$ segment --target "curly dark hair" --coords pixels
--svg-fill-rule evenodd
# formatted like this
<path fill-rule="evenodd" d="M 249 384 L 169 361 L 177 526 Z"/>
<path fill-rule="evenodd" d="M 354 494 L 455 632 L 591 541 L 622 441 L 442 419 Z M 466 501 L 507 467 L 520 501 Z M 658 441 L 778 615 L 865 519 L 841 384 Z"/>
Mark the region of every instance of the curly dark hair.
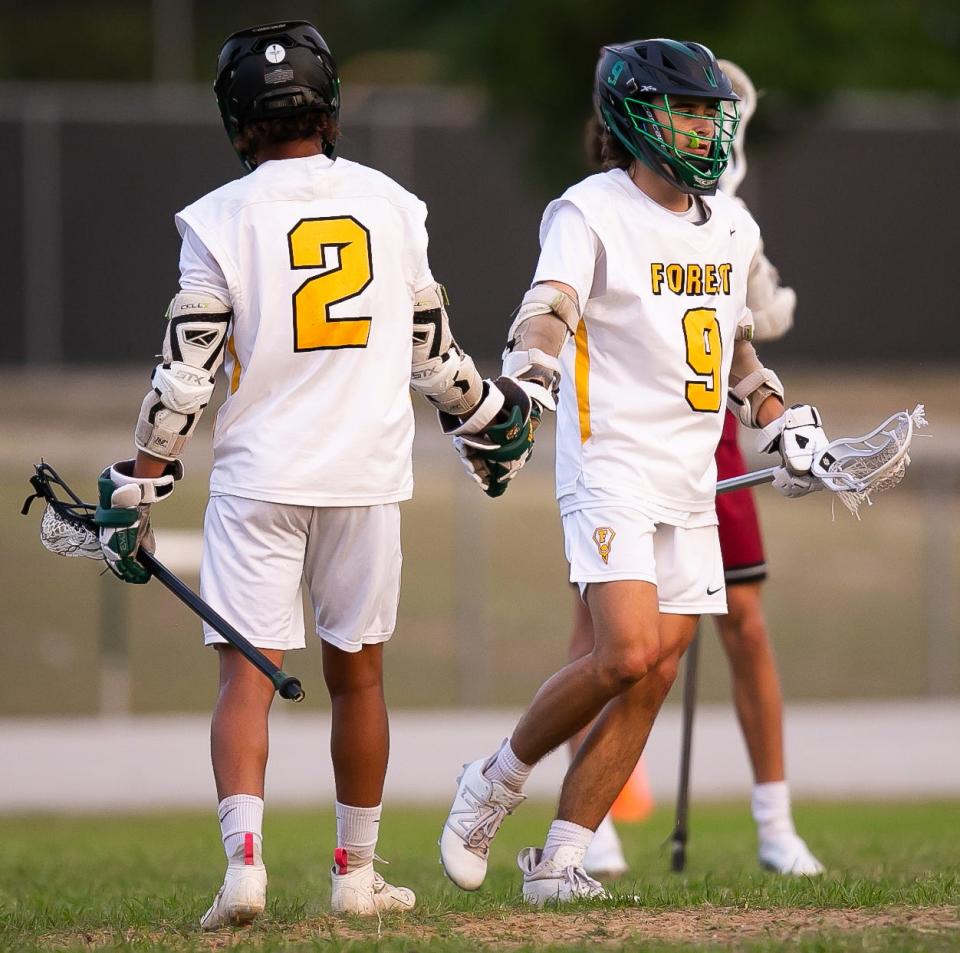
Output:
<path fill-rule="evenodd" d="M 591 167 L 606 171 L 616 168 L 628 170 L 634 161 L 633 157 L 613 134 L 593 114 L 587 122 L 584 129 L 584 146 L 588 163 Z"/>
<path fill-rule="evenodd" d="M 294 116 L 269 120 L 252 121 L 243 125 L 233 142 L 235 149 L 245 157 L 254 157 L 266 144 L 295 141 L 302 139 L 311 139 L 319 135 L 325 144 L 333 146 L 340 136 L 339 123 L 327 113 L 319 110 L 314 110 Z"/>

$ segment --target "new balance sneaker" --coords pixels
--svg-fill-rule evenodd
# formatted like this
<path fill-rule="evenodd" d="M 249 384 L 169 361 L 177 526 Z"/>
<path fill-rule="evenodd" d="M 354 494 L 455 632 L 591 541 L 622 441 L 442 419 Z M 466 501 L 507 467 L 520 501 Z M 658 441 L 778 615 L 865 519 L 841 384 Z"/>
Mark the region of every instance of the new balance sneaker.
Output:
<path fill-rule="evenodd" d="M 542 848 L 525 848 L 518 853 L 517 863 L 523 873 L 523 900 L 536 906 L 548 903 L 564 903 L 587 899 L 601 899 L 608 897 L 601 884 L 589 876 L 581 865 L 580 851 L 577 847 L 565 846 L 559 848 L 550 859 L 544 861 Z"/>
<path fill-rule="evenodd" d="M 372 863 L 348 871 L 345 865 L 341 866 L 339 858 L 335 856 L 335 863 L 331 870 L 331 908 L 334 913 L 343 913 L 367 916 L 390 912 L 403 912 L 413 909 L 416 899 L 414 892 L 408 888 L 392 886 L 375 870 Z"/>
<path fill-rule="evenodd" d="M 758 854 L 759 863 L 764 868 L 780 874 L 800 876 L 817 876 L 824 873 L 825 868 L 809 849 L 803 839 L 795 834 L 788 834 L 777 838 L 761 841 Z"/>
<path fill-rule="evenodd" d="M 601 879 L 616 879 L 627 873 L 628 867 L 616 829 L 609 815 L 606 815 L 598 827 L 583 859 L 583 869 L 592 876 Z"/>
<path fill-rule="evenodd" d="M 482 771 L 489 759 L 481 759 L 465 765 L 458 782 L 458 788 L 439 841 L 442 866 L 449 879 L 462 889 L 471 891 L 480 888 L 486 874 L 490 843 L 505 818 L 525 799 L 524 795 L 511 790 L 501 783 L 487 779 Z"/>
<path fill-rule="evenodd" d="M 267 873 L 262 862 L 239 865 L 230 864 L 227 868 L 224 880 L 212 904 L 200 920 L 201 930 L 213 930 L 228 926 L 242 926 L 250 923 L 265 909 L 266 901 Z"/>

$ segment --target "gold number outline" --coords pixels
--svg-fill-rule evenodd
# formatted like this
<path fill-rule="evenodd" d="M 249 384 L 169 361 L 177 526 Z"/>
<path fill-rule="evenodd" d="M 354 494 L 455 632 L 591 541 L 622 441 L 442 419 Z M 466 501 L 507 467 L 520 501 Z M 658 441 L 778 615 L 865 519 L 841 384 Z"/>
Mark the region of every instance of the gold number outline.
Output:
<path fill-rule="evenodd" d="M 368 347 L 370 325 L 372 324 L 372 316 L 353 316 L 335 317 L 331 315 L 330 309 L 333 305 L 341 303 L 359 295 L 370 285 L 373 279 L 373 264 L 370 232 L 361 222 L 351 215 L 338 215 L 301 218 L 287 233 L 288 251 L 291 270 L 314 270 L 324 267 L 326 262 L 325 249 L 334 247 L 340 250 L 351 243 L 324 243 L 319 246 L 321 261 L 317 264 L 296 265 L 294 259 L 293 234 L 304 224 L 309 222 L 336 221 L 351 221 L 364 232 L 368 266 L 368 277 L 359 290 L 324 304 L 324 323 L 353 322 L 367 322 L 367 334 L 363 343 L 327 345 L 318 345 L 314 347 L 299 347 L 299 338 L 297 297 L 310 283 L 343 270 L 342 255 L 337 267 L 306 279 L 293 293 L 291 299 L 292 311 L 294 351 L 298 353 L 320 350 L 349 349 L 359 349 Z"/>
<path fill-rule="evenodd" d="M 723 343 L 715 308 L 699 308 L 690 308 L 685 312 L 681 321 L 686 348 L 686 364 L 700 378 L 709 377 L 711 381 L 698 380 L 685 382 L 685 400 L 693 411 L 700 413 L 719 413 L 722 407 L 721 396 L 722 390 L 720 377 L 722 366 Z M 693 337 L 702 343 L 702 351 L 692 355 L 691 324 L 698 318 L 708 318 L 704 325 L 697 324 L 692 326 Z M 712 350 L 708 350 L 703 336 L 715 331 L 717 344 L 715 360 Z M 693 359 L 700 353 L 709 360 L 712 366 L 704 372 L 694 364 Z M 708 395 L 710 399 L 707 406 L 697 406 L 704 404 L 703 395 Z"/>

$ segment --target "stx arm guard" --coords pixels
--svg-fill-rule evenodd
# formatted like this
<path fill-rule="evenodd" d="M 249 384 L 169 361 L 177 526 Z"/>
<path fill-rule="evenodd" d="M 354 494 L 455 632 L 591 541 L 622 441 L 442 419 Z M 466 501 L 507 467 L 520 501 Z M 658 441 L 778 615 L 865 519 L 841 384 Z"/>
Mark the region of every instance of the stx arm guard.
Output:
<path fill-rule="evenodd" d="M 465 415 L 478 405 L 483 395 L 482 380 L 471 357 L 464 353 L 452 336 L 446 311 L 447 297 L 443 285 L 435 284 L 416 293 L 413 324 L 413 352 L 411 374 L 411 388 L 424 396 L 439 412 L 457 417 Z"/>
<path fill-rule="evenodd" d="M 181 292 L 174 296 L 166 313 L 168 322 L 162 349 L 162 362 L 154 369 L 151 380 L 153 388 L 144 399 L 135 433 L 136 448 L 158 458 L 172 461 L 180 456 L 213 392 L 216 372 L 222 362 L 225 342 L 232 311 L 209 293 Z"/>
<path fill-rule="evenodd" d="M 528 394 L 549 410 L 555 409 L 555 396 L 559 383 L 561 367 L 558 357 L 569 336 L 575 332 L 580 320 L 580 312 L 576 301 L 566 293 L 548 284 L 537 284 L 525 294 L 509 332 L 507 346 L 503 353 L 503 374 L 525 382 Z"/>
<path fill-rule="evenodd" d="M 769 396 L 774 395 L 783 400 L 784 392 L 783 386 L 776 374 L 762 365 L 752 344 L 745 337 L 735 341 L 728 396 L 728 408 L 737 415 L 744 425 L 751 428 L 758 428 L 756 417 L 760 407 Z"/>

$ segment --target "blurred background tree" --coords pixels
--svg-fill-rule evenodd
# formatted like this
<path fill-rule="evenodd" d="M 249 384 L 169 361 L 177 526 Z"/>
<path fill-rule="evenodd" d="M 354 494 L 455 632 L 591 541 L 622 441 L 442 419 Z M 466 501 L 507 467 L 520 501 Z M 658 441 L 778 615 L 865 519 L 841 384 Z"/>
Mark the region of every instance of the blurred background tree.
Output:
<path fill-rule="evenodd" d="M 549 191 L 581 170 L 580 128 L 591 107 L 590 92 L 597 51 L 602 44 L 646 36 L 694 38 L 745 67 L 768 98 L 751 133 L 756 142 L 804 119 L 836 89 L 926 91 L 954 98 L 960 88 L 960 4 L 955 0 L 733 0 L 724 3 L 690 0 L 683 4 L 646 5 L 642 12 L 617 0 L 366 0 L 328 3 L 306 0 L 282 3 L 259 0 L 91 0 L 79 6 L 74 0 L 49 0 L 41 5 L 5 3 L 0 9 L 0 80 L 148 81 L 156 77 L 208 83 L 221 41 L 236 28 L 281 17 L 312 19 L 330 42 L 347 82 L 386 85 L 416 82 L 475 83 L 488 91 L 494 116 L 520 119 L 532 132 L 539 181 Z M 164 48 L 182 53 L 183 65 L 175 76 L 163 67 Z M 164 30 L 176 34 L 160 43 Z"/>

